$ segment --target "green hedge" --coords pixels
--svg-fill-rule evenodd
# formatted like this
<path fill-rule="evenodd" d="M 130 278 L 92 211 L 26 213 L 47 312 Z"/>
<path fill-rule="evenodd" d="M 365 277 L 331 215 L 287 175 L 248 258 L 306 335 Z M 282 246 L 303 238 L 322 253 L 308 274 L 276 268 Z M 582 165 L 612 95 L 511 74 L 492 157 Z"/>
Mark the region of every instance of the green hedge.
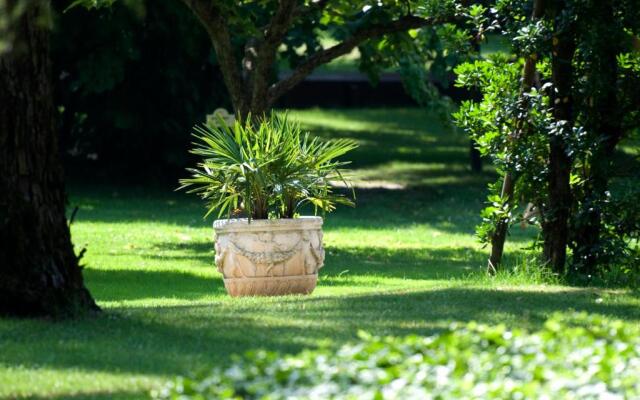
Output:
<path fill-rule="evenodd" d="M 530 333 L 522 330 L 511 330 L 502 325 L 490 326 L 473 323 L 453 326 L 443 333 L 429 337 L 381 338 L 362 334 L 358 343 L 343 346 L 336 352 L 321 350 L 305 351 L 298 355 L 280 357 L 275 354 L 261 351 L 248 354 L 226 369 L 216 369 L 212 374 L 193 379 L 179 377 L 151 396 L 162 399 L 401 399 L 437 398 L 441 399 L 482 398 L 526 399 L 531 398 L 588 398 L 609 399 L 640 398 L 640 329 L 623 322 L 580 314 L 569 317 L 556 316 L 548 320 L 540 331 Z"/>

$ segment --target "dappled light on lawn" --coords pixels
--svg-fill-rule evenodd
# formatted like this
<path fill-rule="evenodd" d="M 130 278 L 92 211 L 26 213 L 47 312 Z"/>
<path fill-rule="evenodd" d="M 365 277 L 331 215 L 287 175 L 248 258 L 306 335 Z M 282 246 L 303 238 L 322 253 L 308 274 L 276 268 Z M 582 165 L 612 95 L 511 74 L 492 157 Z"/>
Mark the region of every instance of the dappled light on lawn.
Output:
<path fill-rule="evenodd" d="M 326 257 L 316 291 L 310 297 L 230 298 L 225 292 L 220 273 L 215 271 L 211 219 L 202 220 L 204 208 L 197 199 L 162 188 L 71 187 L 70 205 L 80 207 L 71 228 L 77 250 L 86 246 L 84 275 L 89 289 L 105 312 L 99 316 L 58 323 L 41 320 L 0 320 L 0 396 L 31 396 L 121 398 L 140 397 L 173 376 L 208 369 L 216 365 L 229 365 L 232 355 L 262 348 L 289 354 L 324 345 L 336 348 L 357 339 L 358 329 L 377 335 L 427 335 L 443 331 L 452 322 L 502 323 L 513 328 L 539 329 L 550 314 L 572 310 L 607 315 L 640 325 L 640 297 L 630 291 L 567 287 L 532 272 L 488 278 L 481 276 L 487 253 L 475 240 L 474 229 L 490 172 L 475 178 L 467 168 L 467 138 L 443 131 L 433 118 L 421 110 L 395 110 L 324 110 L 297 111 L 291 115 L 324 137 L 351 137 L 362 144 L 353 154 L 355 173 L 362 181 L 394 182 L 402 188 L 356 188 L 357 208 L 341 208 L 327 218 L 324 226 Z M 516 227 L 508 243 L 507 265 L 521 265 L 528 255 L 524 251 L 537 231 Z"/>

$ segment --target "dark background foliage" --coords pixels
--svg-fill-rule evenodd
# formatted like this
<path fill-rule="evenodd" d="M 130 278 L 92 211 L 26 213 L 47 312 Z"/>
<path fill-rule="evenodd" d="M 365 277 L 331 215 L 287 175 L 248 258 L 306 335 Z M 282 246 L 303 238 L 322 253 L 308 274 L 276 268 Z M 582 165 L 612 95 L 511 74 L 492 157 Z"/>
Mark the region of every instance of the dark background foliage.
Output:
<path fill-rule="evenodd" d="M 189 162 L 187 149 L 191 140 L 189 133 L 194 122 L 201 121 L 217 107 L 228 107 L 227 96 L 208 37 L 195 18 L 181 2 L 166 0 L 158 1 L 146 0 L 136 9 L 117 1 L 110 9 L 86 10 L 78 6 L 64 13 L 68 1 L 55 0 L 56 16 L 52 47 L 56 93 L 55 103 L 58 108 L 68 175 L 76 178 L 86 175 L 124 179 L 154 178 L 159 179 L 173 179 Z"/>
<path fill-rule="evenodd" d="M 69 0 L 53 0 L 55 20 L 52 41 L 53 74 L 55 82 L 55 104 L 58 108 L 67 176 L 72 178 L 138 182 L 149 179 L 172 183 L 184 175 L 184 168 L 194 162 L 189 153 L 191 128 L 220 106 L 233 111 L 209 38 L 197 19 L 181 2 L 174 0 L 131 2 L 115 2 L 112 6 L 88 10 L 83 7 L 74 7 L 68 10 Z M 430 56 L 431 70 L 401 68 L 401 72 L 380 80 L 376 68 L 378 64 L 390 67 L 397 62 L 394 54 L 378 55 L 368 49 L 379 42 L 365 43 L 360 49 L 365 61 L 359 69 L 345 74 L 320 72 L 320 78 L 303 82 L 279 101 L 276 106 L 289 108 L 310 107 L 376 107 L 424 104 L 439 99 L 435 84 L 444 94 L 457 98 L 467 95 L 447 84 L 453 79 L 450 64 L 459 62 L 446 59 L 441 55 L 442 46 L 434 29 L 424 33 L 432 38 L 424 41 L 436 49 L 437 56 Z M 402 80 L 423 81 L 425 85 L 409 85 L 409 93 Z M 373 57 L 377 62 L 366 62 Z"/>

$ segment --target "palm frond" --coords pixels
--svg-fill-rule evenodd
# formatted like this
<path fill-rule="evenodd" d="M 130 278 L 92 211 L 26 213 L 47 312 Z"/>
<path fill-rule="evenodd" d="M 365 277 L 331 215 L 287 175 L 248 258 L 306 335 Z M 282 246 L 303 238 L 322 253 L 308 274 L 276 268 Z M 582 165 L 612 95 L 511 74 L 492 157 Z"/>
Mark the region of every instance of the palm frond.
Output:
<path fill-rule="evenodd" d="M 192 177 L 180 180 L 179 189 L 196 194 L 208 202 L 206 216 L 217 210 L 219 218 L 226 213 L 230 217 L 233 210 L 241 207 L 249 218 L 266 218 L 270 215 L 291 218 L 305 204 L 312 204 L 317 211 L 328 212 L 333 211 L 337 204 L 354 206 L 355 193 L 352 188 L 352 199 L 333 192 L 330 182 L 338 180 L 350 187 L 341 170 L 350 163 L 339 158 L 357 147 L 356 141 L 345 139 L 323 141 L 304 132 L 298 123 L 289 121 L 287 115 L 274 113 L 255 124 L 249 117 L 245 122 L 236 121 L 230 127 L 221 119 L 205 125 L 195 126 L 193 133 L 195 139 L 191 153 L 201 157 L 202 161 L 194 168 L 186 169 Z"/>

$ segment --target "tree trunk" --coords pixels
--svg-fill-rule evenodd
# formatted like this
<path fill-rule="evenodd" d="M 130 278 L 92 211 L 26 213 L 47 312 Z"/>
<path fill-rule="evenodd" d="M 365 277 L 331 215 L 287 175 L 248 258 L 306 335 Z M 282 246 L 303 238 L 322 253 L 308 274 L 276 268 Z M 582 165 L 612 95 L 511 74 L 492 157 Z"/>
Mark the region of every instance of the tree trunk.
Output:
<path fill-rule="evenodd" d="M 566 148 L 561 138 L 552 138 L 550 144 L 548 186 L 549 184 L 549 194 L 548 209 L 546 213 L 549 219 L 542 224 L 544 241 L 544 248 L 543 253 L 546 263 L 551 266 L 552 270 L 557 273 L 563 273 L 566 261 L 566 250 L 568 242 L 568 223 L 571 201 L 570 176 L 571 162 L 566 153 Z"/>
<path fill-rule="evenodd" d="M 492 275 L 496 273 L 500 265 L 502 259 L 509 221 L 505 220 L 500 220 L 497 225 L 495 231 L 491 237 L 491 251 L 488 262 L 487 272 Z M 501 198 L 512 199 L 514 193 L 515 181 L 511 173 L 506 173 L 504 178 L 503 185 L 501 192 Z"/>
<path fill-rule="evenodd" d="M 601 255 L 598 249 L 601 238 L 602 217 L 600 208 L 609 183 L 610 164 L 616 147 L 623 135 L 622 120 L 618 106 L 617 91 L 617 55 L 623 51 L 620 46 L 622 41 L 611 38 L 610 27 L 615 25 L 616 21 L 612 4 L 608 2 L 594 2 L 591 14 L 597 17 L 590 33 L 595 39 L 592 59 L 589 65 L 588 77 L 594 84 L 599 82 L 598 90 L 594 90 L 591 114 L 585 125 L 587 131 L 595 134 L 593 140 L 599 141 L 599 146 L 590 158 L 590 168 L 586 178 L 585 190 L 581 213 L 585 217 L 578 222 L 575 235 L 574 256 L 572 266 L 573 271 L 586 275 L 594 275 Z"/>
<path fill-rule="evenodd" d="M 545 212 L 547 219 L 542 223 L 544 243 L 543 253 L 546 261 L 551 267 L 554 272 L 563 273 L 565 268 L 566 254 L 569 232 L 568 226 L 572 197 L 570 183 L 570 176 L 572 163 L 568 154 L 563 133 L 569 133 L 573 126 L 573 104 L 572 91 L 573 71 L 572 62 L 575 51 L 575 37 L 571 27 L 564 27 L 554 32 L 552 54 L 552 78 L 554 90 L 553 101 L 553 113 L 556 123 L 563 124 L 550 139 L 548 186 L 549 193 L 548 208 Z M 555 3 L 554 16 L 559 17 L 564 6 L 564 2 Z"/>
<path fill-rule="evenodd" d="M 50 78 L 49 39 L 48 27 L 42 25 L 43 15 L 49 12 L 47 1 L 31 1 L 14 25 L 15 40 L 14 47 L 0 57 L 0 170 L 0 314 L 26 316 L 48 315 L 55 316 L 71 315 L 84 310 L 97 310 L 97 306 L 84 286 L 80 267 L 72 245 L 65 215 L 65 198 L 62 167 L 60 161 Z M 15 4 L 9 3 L 9 10 L 15 9 Z"/>
<path fill-rule="evenodd" d="M 536 59 L 535 55 L 530 55 L 525 61 L 522 76 L 522 85 L 520 99 L 522 114 L 523 115 L 517 123 L 518 127 L 511 137 L 514 141 L 527 132 L 526 121 L 528 117 L 528 112 L 529 104 L 526 95 L 532 88 L 535 82 L 536 70 Z M 487 269 L 490 274 L 494 274 L 497 270 L 501 262 L 505 244 L 506 236 L 510 221 L 504 220 L 498 223 L 491 238 L 491 251 Z M 501 197 L 508 202 L 513 201 L 516 177 L 509 171 L 507 171 L 504 178 Z M 534 0 L 532 18 L 533 22 L 542 17 L 544 10 L 544 4 L 543 0 Z"/>

